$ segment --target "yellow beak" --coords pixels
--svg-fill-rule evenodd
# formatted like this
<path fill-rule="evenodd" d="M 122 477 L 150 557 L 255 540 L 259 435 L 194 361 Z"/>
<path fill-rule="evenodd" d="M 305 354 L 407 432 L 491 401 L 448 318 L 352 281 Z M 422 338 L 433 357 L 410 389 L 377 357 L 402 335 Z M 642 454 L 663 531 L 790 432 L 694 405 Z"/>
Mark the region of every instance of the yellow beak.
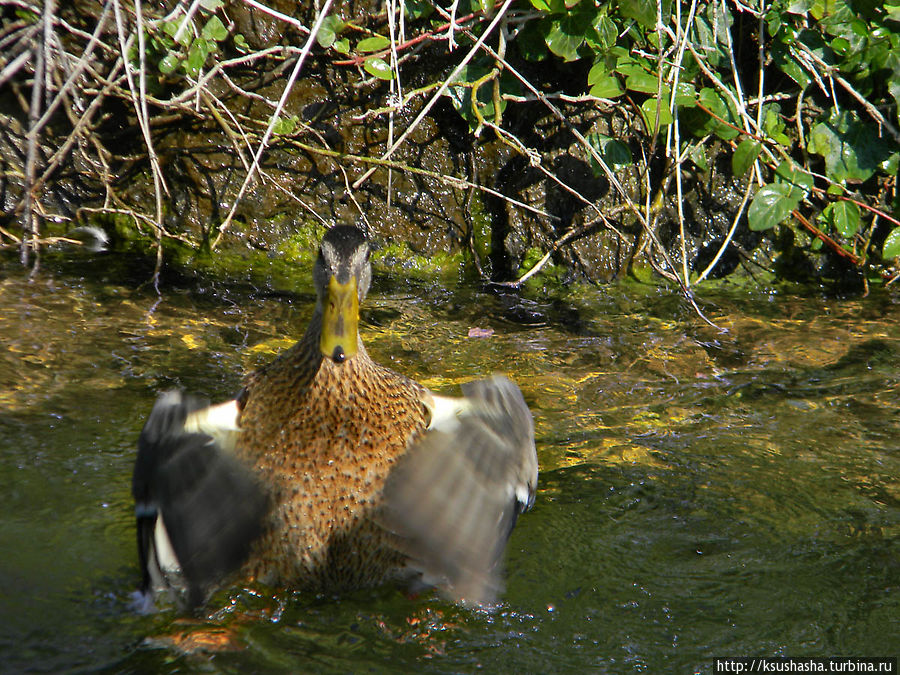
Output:
<path fill-rule="evenodd" d="M 324 306 L 320 344 L 322 354 L 338 363 L 355 356 L 357 349 L 358 322 L 359 314 L 357 284 L 356 278 L 352 277 L 346 284 L 340 284 L 333 275 L 329 280 Z"/>

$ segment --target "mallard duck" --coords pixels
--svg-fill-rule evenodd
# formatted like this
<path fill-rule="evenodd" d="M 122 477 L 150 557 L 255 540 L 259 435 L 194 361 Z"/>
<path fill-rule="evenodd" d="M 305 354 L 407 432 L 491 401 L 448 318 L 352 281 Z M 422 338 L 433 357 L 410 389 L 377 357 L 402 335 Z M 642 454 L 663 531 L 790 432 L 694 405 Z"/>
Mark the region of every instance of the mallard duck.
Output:
<path fill-rule="evenodd" d="M 249 375 L 236 399 L 212 406 L 178 392 L 167 392 L 158 399 L 140 435 L 133 479 L 143 599 L 150 603 L 154 589 L 171 588 L 189 605 L 198 605 L 232 573 L 278 587 L 336 593 L 397 580 L 436 586 L 456 602 L 492 602 L 500 585 L 499 559 L 518 515 L 533 505 L 538 475 L 532 417 L 518 387 L 502 375 L 463 385 L 463 398 L 440 397 L 418 383 L 372 361 L 358 333 L 359 308 L 371 282 L 370 245 L 362 232 L 353 226 L 335 226 L 323 237 L 312 275 L 318 304 L 303 338 L 268 365 Z"/>

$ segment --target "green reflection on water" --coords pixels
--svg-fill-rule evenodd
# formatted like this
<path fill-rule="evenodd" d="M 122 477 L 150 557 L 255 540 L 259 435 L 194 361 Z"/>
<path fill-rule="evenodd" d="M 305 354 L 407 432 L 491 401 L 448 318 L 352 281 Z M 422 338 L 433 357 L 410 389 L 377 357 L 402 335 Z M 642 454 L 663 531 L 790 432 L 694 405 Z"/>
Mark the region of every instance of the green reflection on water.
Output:
<path fill-rule="evenodd" d="M 158 391 L 176 385 L 220 399 L 236 392 L 242 371 L 265 362 L 302 332 L 313 298 L 306 292 L 268 297 L 223 285 L 171 287 L 162 298 L 102 278 L 45 272 L 33 283 L 11 266 L 0 284 L 0 589 L 0 670 L 48 672 L 76 669 L 115 672 L 206 670 L 237 672 L 412 670 L 431 672 L 711 672 L 713 655 L 887 654 L 899 643 L 900 513 L 900 399 L 898 306 L 887 296 L 841 302 L 781 296 L 718 297 L 709 315 L 727 334 L 702 324 L 672 296 L 580 289 L 569 297 L 531 300 L 380 277 L 364 313 L 364 337 L 374 358 L 449 394 L 463 381 L 501 370 L 516 378 L 535 414 L 542 473 L 536 510 L 521 519 L 509 545 L 505 602 L 493 612 L 462 611 L 431 596 L 410 599 L 390 588 L 336 599 L 229 588 L 209 608 L 211 618 L 187 621 L 167 613 L 137 617 L 126 606 L 138 579 L 129 491 L 135 439 Z M 492 337 L 467 337 L 470 328 L 493 328 Z"/>

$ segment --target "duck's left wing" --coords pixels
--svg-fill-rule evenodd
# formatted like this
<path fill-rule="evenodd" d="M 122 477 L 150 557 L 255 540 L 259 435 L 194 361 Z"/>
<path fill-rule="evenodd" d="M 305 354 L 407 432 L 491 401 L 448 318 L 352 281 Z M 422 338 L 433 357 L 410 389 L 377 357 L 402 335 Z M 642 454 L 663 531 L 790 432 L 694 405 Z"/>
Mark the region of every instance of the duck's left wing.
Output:
<path fill-rule="evenodd" d="M 433 417 L 427 430 L 416 439 L 387 479 L 382 524 L 399 536 L 400 548 L 428 581 L 437 585 L 454 600 L 471 603 L 492 602 L 501 586 L 500 558 L 518 515 L 533 505 L 538 475 L 532 416 L 518 387 L 504 376 L 463 384 L 463 399 L 432 396 L 429 405 Z"/>

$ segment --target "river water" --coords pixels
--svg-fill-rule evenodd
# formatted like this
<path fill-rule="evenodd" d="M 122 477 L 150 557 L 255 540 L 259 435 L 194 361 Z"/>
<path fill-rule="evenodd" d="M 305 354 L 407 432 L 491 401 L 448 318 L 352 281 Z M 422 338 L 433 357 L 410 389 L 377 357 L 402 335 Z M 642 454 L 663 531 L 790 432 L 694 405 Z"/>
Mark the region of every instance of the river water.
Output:
<path fill-rule="evenodd" d="M 708 326 L 675 294 L 630 284 L 525 295 L 487 293 L 464 281 L 406 280 L 400 268 L 381 268 L 363 313 L 362 332 L 373 358 L 448 394 L 468 379 L 504 371 L 518 382 L 534 414 L 541 473 L 536 508 L 521 518 L 508 547 L 503 602 L 491 611 L 458 609 L 430 593 L 411 598 L 391 587 L 334 598 L 238 587 L 224 590 L 199 616 L 136 615 L 127 604 L 138 579 L 130 483 L 136 438 L 158 392 L 177 386 L 221 400 L 236 393 L 242 372 L 265 362 L 302 333 L 314 301 L 306 269 L 296 277 L 297 288 L 268 292 L 265 271 L 242 283 L 167 277 L 162 297 L 143 285 L 148 269 L 109 257 L 47 260 L 33 281 L 9 257 L 0 261 L 0 670 L 7 672 L 483 672 L 712 673 L 714 656 L 897 655 L 900 636 L 900 307 L 897 293 L 874 292 L 867 298 L 802 297 L 763 289 L 721 289 L 701 293 L 703 309 L 718 328 Z M 493 329 L 490 337 L 469 337 L 470 328 Z"/>

